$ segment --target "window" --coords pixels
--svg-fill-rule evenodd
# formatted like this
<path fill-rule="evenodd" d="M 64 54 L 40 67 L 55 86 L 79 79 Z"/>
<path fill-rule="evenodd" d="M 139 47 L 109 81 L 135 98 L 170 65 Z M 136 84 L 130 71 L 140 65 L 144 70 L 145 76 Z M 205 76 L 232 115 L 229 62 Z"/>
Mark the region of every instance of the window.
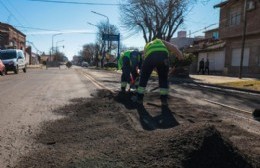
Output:
<path fill-rule="evenodd" d="M 214 39 L 219 39 L 219 33 L 217 32 L 213 32 L 213 35 L 212 35 Z"/>
<path fill-rule="evenodd" d="M 241 21 L 241 8 L 237 7 L 233 7 L 235 8 L 231 8 L 230 11 L 230 17 L 229 15 L 230 19 L 229 25 L 232 26 L 239 25 Z"/>
<path fill-rule="evenodd" d="M 240 66 L 241 58 L 241 48 L 237 48 L 239 49 L 233 49 L 232 52 L 232 66 Z M 249 64 L 249 48 L 245 48 L 244 51 L 243 62 L 243 66 L 248 66 Z"/>

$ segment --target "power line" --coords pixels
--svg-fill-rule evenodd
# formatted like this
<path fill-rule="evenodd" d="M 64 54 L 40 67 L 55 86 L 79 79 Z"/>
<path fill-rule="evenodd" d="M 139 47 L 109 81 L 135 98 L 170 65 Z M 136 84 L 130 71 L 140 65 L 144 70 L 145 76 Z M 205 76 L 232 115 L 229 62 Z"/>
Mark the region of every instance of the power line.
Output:
<path fill-rule="evenodd" d="M 55 3 L 59 3 L 68 4 L 83 5 L 121 5 L 119 4 L 104 3 L 94 3 L 80 2 L 65 1 L 51 0 L 27 0 L 30 1 L 36 1 L 40 2 Z"/>
<path fill-rule="evenodd" d="M 16 17 L 9 9 L 10 8 L 6 8 L 8 7 L 1 1 L 3 0 L 0 0 L 0 2 L 3 6 L 10 14 L 11 15 L 12 15 L 17 22 L 21 25 L 23 25 L 21 23 Z"/>
<path fill-rule="evenodd" d="M 205 27 L 194 32 L 190 33 L 190 35 L 193 34 L 197 33 L 203 30 L 205 31 L 206 29 L 210 27 L 218 24 L 219 23 L 213 23 L 215 24 L 211 24 Z"/>
<path fill-rule="evenodd" d="M 42 30 L 47 31 L 61 31 L 59 30 L 54 30 L 41 28 L 32 27 L 22 26 L 15 26 L 13 27 L 18 27 L 28 29 Z"/>

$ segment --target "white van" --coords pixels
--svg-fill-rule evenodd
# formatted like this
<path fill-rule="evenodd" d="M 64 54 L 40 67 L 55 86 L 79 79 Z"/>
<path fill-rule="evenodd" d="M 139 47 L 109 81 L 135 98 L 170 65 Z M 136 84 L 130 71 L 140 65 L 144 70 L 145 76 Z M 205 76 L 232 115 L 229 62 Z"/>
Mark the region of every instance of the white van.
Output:
<path fill-rule="evenodd" d="M 14 49 L 6 49 L 4 50 L 0 50 L 0 58 L 4 64 L 6 69 L 6 74 L 8 70 L 9 71 L 14 71 L 15 74 L 19 73 L 19 69 L 20 70 L 22 69 L 25 74 L 26 72 L 26 67 L 27 65 L 24 54 L 22 50 Z"/>

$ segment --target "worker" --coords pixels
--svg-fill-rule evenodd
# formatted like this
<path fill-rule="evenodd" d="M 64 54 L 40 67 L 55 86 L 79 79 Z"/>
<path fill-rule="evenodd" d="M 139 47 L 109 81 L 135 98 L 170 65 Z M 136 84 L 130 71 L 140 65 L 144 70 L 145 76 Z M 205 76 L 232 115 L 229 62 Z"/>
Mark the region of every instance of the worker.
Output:
<path fill-rule="evenodd" d="M 129 91 L 131 87 L 134 89 L 138 86 L 137 78 L 139 73 L 139 70 L 141 66 L 141 53 L 137 50 L 127 50 L 121 54 L 118 65 L 118 69 L 122 69 L 121 82 L 121 91 L 124 92 L 126 91 L 127 84 L 131 84 L 130 85 Z"/>
<path fill-rule="evenodd" d="M 141 74 L 139 84 L 137 91 L 137 101 L 138 105 L 143 105 L 143 99 L 148 80 L 153 70 L 156 68 L 158 75 L 159 79 L 160 97 L 162 105 L 168 105 L 168 100 L 167 102 L 169 89 L 168 83 L 169 61 L 169 56 L 173 56 L 173 53 L 179 60 L 183 60 L 183 56 L 176 46 L 170 43 L 160 39 L 156 39 L 146 44 L 144 50 L 144 59 L 143 64 L 141 70 Z"/>
<path fill-rule="evenodd" d="M 126 50 L 128 51 L 122 52 L 120 57 L 118 63 L 119 61 L 118 66 L 119 71 L 121 69 L 122 69 L 121 82 L 121 92 L 123 92 L 123 94 L 126 90 L 127 84 L 130 83 L 130 56 L 131 50 Z"/>
<path fill-rule="evenodd" d="M 131 83 L 130 88 L 134 90 L 138 87 L 139 81 L 139 72 L 141 68 L 142 62 L 142 57 L 141 53 L 137 50 L 133 50 L 132 52 L 131 50 L 130 57 L 130 67 L 131 79 Z"/>

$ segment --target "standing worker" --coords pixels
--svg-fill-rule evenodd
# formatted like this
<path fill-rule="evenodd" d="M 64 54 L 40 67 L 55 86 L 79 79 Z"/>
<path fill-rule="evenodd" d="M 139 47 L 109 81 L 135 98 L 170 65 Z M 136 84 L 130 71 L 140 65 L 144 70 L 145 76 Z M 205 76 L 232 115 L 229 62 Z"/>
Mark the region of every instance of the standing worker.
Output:
<path fill-rule="evenodd" d="M 148 43 L 147 43 L 144 49 L 144 59 L 141 71 L 141 73 L 139 85 L 137 91 L 137 101 L 138 105 L 143 105 L 143 99 L 146 86 L 152 72 L 155 68 L 157 69 L 159 80 L 160 93 L 160 97 L 162 105 L 168 105 L 168 101 L 167 101 L 169 90 L 168 82 L 169 62 L 169 57 L 170 55 L 171 57 L 173 53 L 178 59 L 183 59 L 183 56 L 176 46 L 170 43 L 160 39 L 156 39 L 152 41 Z"/>

